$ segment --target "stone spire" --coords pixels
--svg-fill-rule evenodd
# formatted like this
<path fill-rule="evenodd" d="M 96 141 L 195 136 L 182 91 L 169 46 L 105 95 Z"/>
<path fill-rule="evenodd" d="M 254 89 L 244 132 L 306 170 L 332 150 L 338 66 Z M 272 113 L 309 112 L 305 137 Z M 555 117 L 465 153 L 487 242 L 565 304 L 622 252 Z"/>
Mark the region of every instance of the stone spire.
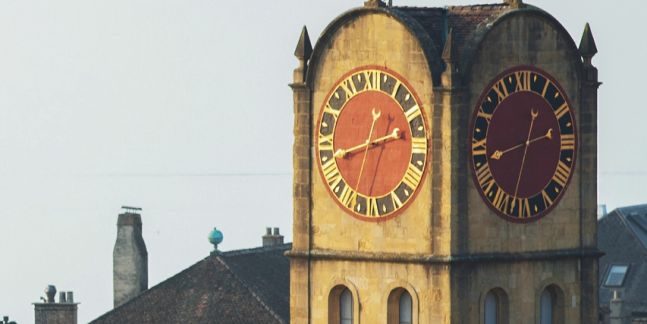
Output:
<path fill-rule="evenodd" d="M 294 82 L 304 82 L 307 71 L 307 63 L 311 56 L 313 51 L 312 47 L 307 30 L 306 26 L 304 26 L 300 37 L 298 42 L 294 53 L 295 57 L 299 60 L 299 66 L 294 70 L 294 74 L 293 76 Z"/>
<path fill-rule="evenodd" d="M 591 60 L 594 55 L 598 52 L 593 35 L 592 34 L 591 29 L 589 23 L 586 23 L 579 47 L 579 51 L 584 60 L 584 64 L 591 64 Z"/>
<path fill-rule="evenodd" d="M 453 41 L 454 33 L 452 28 L 448 32 L 442 54 L 442 58 L 446 66 L 445 70 L 442 74 L 441 79 L 441 84 L 446 88 L 453 88 L 457 86 L 458 78 L 458 52 L 456 48 L 455 42 Z"/>

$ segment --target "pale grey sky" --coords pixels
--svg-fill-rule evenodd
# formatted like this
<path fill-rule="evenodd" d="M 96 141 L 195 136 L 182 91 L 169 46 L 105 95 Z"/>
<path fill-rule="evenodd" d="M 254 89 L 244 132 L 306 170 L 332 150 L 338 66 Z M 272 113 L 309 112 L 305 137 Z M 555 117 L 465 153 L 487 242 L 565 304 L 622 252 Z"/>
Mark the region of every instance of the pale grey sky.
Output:
<path fill-rule="evenodd" d="M 302 26 L 307 25 L 314 43 L 327 23 L 347 9 L 362 5 L 363 0 L 306 1 L 302 0 L 261 1 L 167 0 L 7 0 L 0 2 L 0 208 L 0 290 L 0 316 L 7 315 L 20 324 L 33 322 L 33 306 L 48 283 L 56 284 L 59 290 L 74 290 L 79 306 L 79 320 L 85 323 L 112 308 L 112 249 L 116 233 L 116 217 L 122 204 L 143 207 L 144 235 L 149 253 L 149 282 L 152 286 L 207 256 L 211 248 L 205 237 L 214 225 L 224 232 L 223 250 L 259 246 L 265 226 L 278 226 L 291 241 L 292 97 L 288 85 L 296 62 L 292 54 Z M 549 11 L 564 24 L 578 44 L 585 22 L 590 22 L 600 52 L 593 60 L 600 70 L 599 115 L 599 200 L 613 207 L 646 202 L 647 161 L 643 80 L 646 73 L 647 44 L 642 33 L 647 16 L 644 1 L 537 0 L 530 3 Z M 448 0 L 394 1 L 395 5 L 440 6 L 482 2 Z"/>

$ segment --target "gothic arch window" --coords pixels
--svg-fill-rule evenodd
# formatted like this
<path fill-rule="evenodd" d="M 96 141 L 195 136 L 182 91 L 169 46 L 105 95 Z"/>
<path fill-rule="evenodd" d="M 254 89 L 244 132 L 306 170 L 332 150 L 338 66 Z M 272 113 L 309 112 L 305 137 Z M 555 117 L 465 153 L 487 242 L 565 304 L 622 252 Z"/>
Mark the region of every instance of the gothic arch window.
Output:
<path fill-rule="evenodd" d="M 539 298 L 539 308 L 540 324 L 563 324 L 564 314 L 563 315 L 564 307 L 564 295 L 562 290 L 556 285 L 548 285 L 542 292 Z"/>
<path fill-rule="evenodd" d="M 338 285 L 330 291 L 328 306 L 329 310 L 329 324 L 355 324 L 355 311 L 353 293 L 346 286 Z"/>
<path fill-rule="evenodd" d="M 508 299 L 507 295 L 503 289 L 499 288 L 495 288 L 487 292 L 483 301 L 483 324 L 508 324 Z"/>
<path fill-rule="evenodd" d="M 387 305 L 387 324 L 410 324 L 414 323 L 414 300 L 409 292 L 403 288 L 395 288 L 389 295 Z"/>

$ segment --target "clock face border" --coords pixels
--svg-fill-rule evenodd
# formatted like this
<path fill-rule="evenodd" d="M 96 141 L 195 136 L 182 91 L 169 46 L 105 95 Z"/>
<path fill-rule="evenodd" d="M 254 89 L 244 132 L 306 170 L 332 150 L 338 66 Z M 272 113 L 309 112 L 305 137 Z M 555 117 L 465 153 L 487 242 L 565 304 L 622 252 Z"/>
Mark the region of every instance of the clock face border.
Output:
<path fill-rule="evenodd" d="M 468 163 L 472 179 L 476 190 L 486 206 L 499 217 L 509 222 L 513 223 L 526 224 L 535 222 L 550 214 L 557 206 L 565 195 L 569 188 L 571 180 L 576 172 L 578 151 L 579 147 L 579 135 L 576 120 L 577 114 L 567 93 L 551 74 L 540 68 L 530 65 L 519 65 L 507 69 L 497 75 L 483 88 L 475 105 L 470 120 L 467 137 L 469 154 L 468 155 Z M 531 217 L 525 218 L 511 216 L 502 212 L 498 209 L 490 202 L 480 184 L 478 179 L 476 166 L 474 164 L 473 144 L 474 130 L 479 110 L 482 104 L 497 83 L 501 81 L 507 76 L 514 75 L 515 72 L 522 72 L 527 71 L 538 74 L 547 80 L 563 98 L 568 107 L 568 112 L 571 118 L 573 133 L 575 138 L 573 143 L 572 156 L 572 161 L 570 167 L 570 171 L 563 187 L 551 204 L 542 211 Z M 501 102 L 498 102 L 494 111 L 498 109 Z M 535 93 L 544 100 L 546 100 L 541 94 Z M 555 115 L 555 118 L 559 124 L 559 118 Z M 490 161 L 490 157 L 486 154 L 486 158 Z M 546 187 L 550 184 L 551 180 L 549 179 Z M 548 106 L 552 107 L 551 103 L 547 102 Z M 561 159 L 561 157 L 557 159 L 557 164 Z M 506 99 L 513 94 L 511 92 Z"/>
<path fill-rule="evenodd" d="M 315 125 L 312 130 L 313 134 L 312 144 L 318 171 L 322 183 L 330 197 L 341 210 L 354 218 L 362 221 L 375 223 L 388 221 L 398 216 L 403 212 L 410 207 L 417 197 L 425 180 L 430 167 L 432 144 L 430 137 L 430 129 L 423 103 L 414 88 L 407 79 L 397 72 L 385 66 L 375 65 L 362 65 L 354 68 L 346 72 L 340 77 L 333 82 L 331 88 L 323 98 Z M 426 141 L 426 150 L 424 164 L 418 184 L 409 198 L 396 210 L 384 216 L 374 216 L 372 217 L 359 214 L 351 210 L 339 200 L 328 183 L 324 174 L 319 147 L 319 135 L 325 107 L 331 97 L 340 86 L 342 82 L 357 73 L 365 70 L 377 70 L 385 73 L 391 76 L 404 85 L 419 107 Z M 343 110 L 345 103 L 339 111 Z M 335 131 L 332 132 L 334 137 Z M 407 159 L 411 159 L 410 155 Z"/>

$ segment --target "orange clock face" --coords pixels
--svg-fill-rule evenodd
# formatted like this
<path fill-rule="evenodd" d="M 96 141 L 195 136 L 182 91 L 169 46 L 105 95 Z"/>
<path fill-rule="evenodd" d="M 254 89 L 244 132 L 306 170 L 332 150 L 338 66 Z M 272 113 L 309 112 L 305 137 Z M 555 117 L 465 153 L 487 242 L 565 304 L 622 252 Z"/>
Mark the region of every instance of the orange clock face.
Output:
<path fill-rule="evenodd" d="M 331 196 L 343 210 L 362 220 L 385 220 L 397 214 L 412 202 L 423 178 L 427 164 L 428 146 L 425 117 L 419 101 L 411 86 L 396 73 L 380 67 L 368 67 L 352 71 L 336 83 L 323 105 L 317 126 L 318 139 L 316 147 L 320 172 Z"/>
<path fill-rule="evenodd" d="M 518 67 L 505 72 L 495 79 L 484 91 L 475 109 L 470 130 L 471 145 L 471 160 L 474 182 L 484 201 L 495 213 L 507 220 L 517 222 L 526 222 L 536 220 L 547 214 L 555 207 L 566 191 L 575 166 L 577 135 L 574 116 L 571 105 L 560 85 L 545 72 L 533 67 Z"/>

